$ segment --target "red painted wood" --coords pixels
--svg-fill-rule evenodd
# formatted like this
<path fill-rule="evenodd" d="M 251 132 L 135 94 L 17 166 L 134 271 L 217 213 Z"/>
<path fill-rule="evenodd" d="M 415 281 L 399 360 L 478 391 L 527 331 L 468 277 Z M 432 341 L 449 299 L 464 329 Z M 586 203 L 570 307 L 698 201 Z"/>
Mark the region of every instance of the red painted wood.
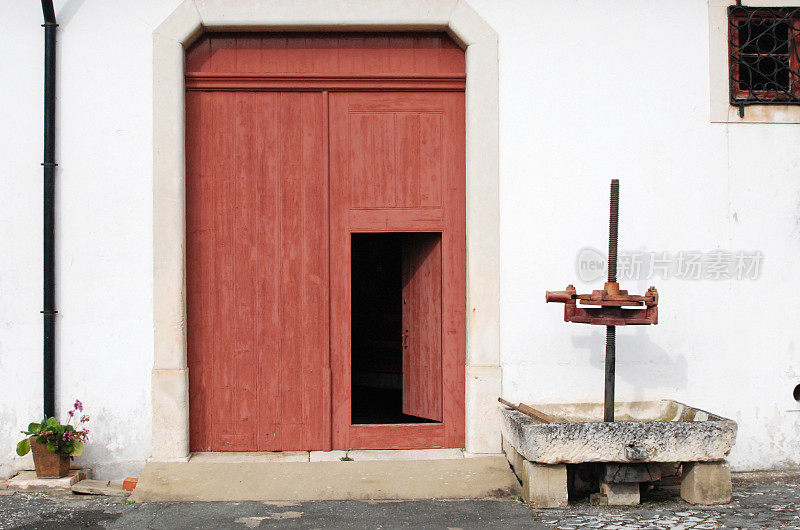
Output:
<path fill-rule="evenodd" d="M 464 440 L 464 375 L 465 353 L 465 201 L 464 94 L 451 92 L 429 93 L 394 92 L 390 93 L 334 93 L 330 94 L 331 286 L 331 359 L 333 398 L 333 444 L 335 448 L 379 448 L 458 447 Z M 410 232 L 441 232 L 441 384 L 441 424 L 371 425 L 351 425 L 350 320 L 350 232 Z M 427 397 L 421 401 L 435 402 L 436 398 Z"/>
<path fill-rule="evenodd" d="M 403 413 L 436 421 L 442 421 L 442 259 L 441 234 L 422 233 L 405 235 L 403 239 L 403 288 L 402 301 L 403 307 L 402 322 L 405 338 L 403 346 L 403 370 L 402 401 Z"/>
<path fill-rule="evenodd" d="M 448 447 L 459 447 L 464 439 L 465 268 L 464 53 L 445 34 L 303 33 L 206 34 L 187 50 L 187 312 L 191 447 L 193 451 Z M 419 367 L 409 384 L 423 392 L 418 400 L 441 424 L 350 425 L 350 233 L 385 232 L 440 232 L 441 300 L 441 384 L 422 381 Z M 428 292 L 427 305 L 438 294 Z"/>
<path fill-rule="evenodd" d="M 393 74 L 384 75 L 378 74 L 366 76 L 348 76 L 317 74 L 245 74 L 187 73 L 186 78 L 186 86 L 188 90 L 201 90 L 286 91 L 293 90 L 312 91 L 326 90 L 337 91 L 383 91 L 392 90 L 415 91 L 463 91 L 465 87 L 465 74 L 435 74 L 420 76 L 400 76 Z"/>
<path fill-rule="evenodd" d="M 351 208 L 348 215 L 351 232 L 403 232 L 407 231 L 418 232 L 440 232 L 444 229 L 443 215 L 444 209 L 438 208 Z"/>
<path fill-rule="evenodd" d="M 253 74 L 322 74 L 344 76 L 361 76 L 377 74 L 390 74 L 415 76 L 433 74 L 465 74 L 464 52 L 445 33 L 377 33 L 247 32 L 243 33 L 206 33 L 190 46 L 186 54 L 186 71 L 190 74 L 200 73 Z"/>
<path fill-rule="evenodd" d="M 441 448 L 454 447 L 448 440 L 446 425 L 439 423 L 430 423 L 410 424 L 365 425 L 352 425 L 349 430 L 352 439 L 358 443 L 355 447 L 362 449 L 402 449 L 425 448 Z"/>
<path fill-rule="evenodd" d="M 293 93 L 191 92 L 187 94 L 187 312 L 191 447 L 194 451 L 325 449 L 330 448 L 328 270 L 328 201 L 324 101 L 321 93 Z"/>

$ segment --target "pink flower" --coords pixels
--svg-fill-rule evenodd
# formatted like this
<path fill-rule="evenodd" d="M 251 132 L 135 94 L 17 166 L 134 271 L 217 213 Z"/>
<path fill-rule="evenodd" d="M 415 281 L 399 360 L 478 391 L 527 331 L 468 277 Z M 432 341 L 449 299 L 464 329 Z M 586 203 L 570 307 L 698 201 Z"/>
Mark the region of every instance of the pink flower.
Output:
<path fill-rule="evenodd" d="M 70 410 L 68 413 L 71 419 L 74 415 L 74 410 Z"/>
<path fill-rule="evenodd" d="M 78 400 L 76 400 L 74 404 L 74 409 L 76 410 L 83 411 L 83 407 L 82 403 Z"/>

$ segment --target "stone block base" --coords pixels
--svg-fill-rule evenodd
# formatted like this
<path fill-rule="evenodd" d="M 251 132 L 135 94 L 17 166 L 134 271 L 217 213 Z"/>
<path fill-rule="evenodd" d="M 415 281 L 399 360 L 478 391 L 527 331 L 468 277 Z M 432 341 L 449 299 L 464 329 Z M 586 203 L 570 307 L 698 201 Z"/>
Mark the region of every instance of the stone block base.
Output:
<path fill-rule="evenodd" d="M 607 505 L 614 506 L 621 506 L 638 505 L 640 502 L 640 490 L 638 482 L 628 482 L 612 483 L 602 482 L 600 486 L 600 493 L 607 498 Z"/>
<path fill-rule="evenodd" d="M 592 493 L 590 496 L 590 504 L 593 506 L 608 506 L 608 499 L 604 494 L 600 493 Z"/>
<path fill-rule="evenodd" d="M 681 488 L 681 497 L 689 503 L 705 505 L 724 504 L 731 501 L 732 491 L 730 469 L 727 460 L 718 462 L 692 462 L 683 464 L 683 470 Z"/>
<path fill-rule="evenodd" d="M 563 508 L 568 506 L 568 478 L 566 464 L 549 465 L 533 463 L 525 460 L 508 441 L 504 439 L 503 444 L 504 453 L 516 476 L 523 483 L 523 500 L 536 508 Z"/>
<path fill-rule="evenodd" d="M 515 474 L 521 483 L 523 480 L 523 472 L 524 474 L 523 463 L 524 459 L 508 441 L 503 440 L 503 450 L 505 455 Z"/>
<path fill-rule="evenodd" d="M 727 461 L 707 462 L 662 463 L 658 462 L 634 463 L 611 462 L 598 464 L 590 463 L 570 469 L 570 476 L 567 472 L 567 464 L 548 464 L 526 460 L 510 441 L 503 438 L 503 451 L 514 472 L 523 485 L 523 500 L 536 508 L 562 508 L 568 506 L 569 490 L 576 496 L 588 493 L 600 483 L 600 491 L 591 493 L 591 502 L 595 505 L 624 506 L 638 505 L 641 501 L 640 484 L 654 482 L 666 477 L 674 477 L 682 464 L 681 497 L 688 503 L 706 505 L 730 503 L 732 493 L 730 470 Z"/>
<path fill-rule="evenodd" d="M 568 506 L 568 486 L 567 469 L 565 464 L 554 464 L 550 465 L 538 464 L 523 460 L 522 464 L 523 472 L 523 500 L 535 508 L 564 508 Z"/>

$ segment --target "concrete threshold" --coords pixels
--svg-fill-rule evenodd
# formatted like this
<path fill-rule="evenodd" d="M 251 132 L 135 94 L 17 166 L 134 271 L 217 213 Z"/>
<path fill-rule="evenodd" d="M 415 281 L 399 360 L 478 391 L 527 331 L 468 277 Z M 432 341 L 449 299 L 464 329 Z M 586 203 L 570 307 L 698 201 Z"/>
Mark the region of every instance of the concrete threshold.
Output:
<path fill-rule="evenodd" d="M 186 462 L 149 462 L 141 474 L 136 488 L 130 499 L 137 502 L 158 501 L 299 501 L 326 500 L 373 500 L 452 499 L 506 497 L 519 495 L 521 489 L 504 456 L 475 456 L 467 458 L 330 461 L 271 461 L 267 459 L 291 456 L 262 453 L 229 456 L 195 455 Z"/>

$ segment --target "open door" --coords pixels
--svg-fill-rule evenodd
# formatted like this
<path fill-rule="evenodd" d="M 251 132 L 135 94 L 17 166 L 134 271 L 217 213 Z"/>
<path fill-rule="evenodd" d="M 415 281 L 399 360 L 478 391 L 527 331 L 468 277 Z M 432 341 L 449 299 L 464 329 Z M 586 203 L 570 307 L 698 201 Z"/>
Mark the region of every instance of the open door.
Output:
<path fill-rule="evenodd" d="M 404 234 L 402 254 L 402 337 L 403 359 L 402 409 L 404 414 L 441 422 L 443 418 L 442 409 L 442 257 L 440 233 Z"/>
<path fill-rule="evenodd" d="M 338 449 L 396 449 L 458 447 L 464 442 L 465 396 L 466 292 L 464 126 L 464 94 L 460 92 L 395 92 L 333 92 L 329 93 L 331 350 L 333 448 Z M 370 282 L 383 280 L 391 296 L 378 307 L 377 292 Z M 366 397 L 380 393 L 392 397 L 391 410 Z M 371 239 L 385 241 L 386 247 L 365 246 Z M 386 263 L 377 263 L 380 254 L 385 253 Z"/>

